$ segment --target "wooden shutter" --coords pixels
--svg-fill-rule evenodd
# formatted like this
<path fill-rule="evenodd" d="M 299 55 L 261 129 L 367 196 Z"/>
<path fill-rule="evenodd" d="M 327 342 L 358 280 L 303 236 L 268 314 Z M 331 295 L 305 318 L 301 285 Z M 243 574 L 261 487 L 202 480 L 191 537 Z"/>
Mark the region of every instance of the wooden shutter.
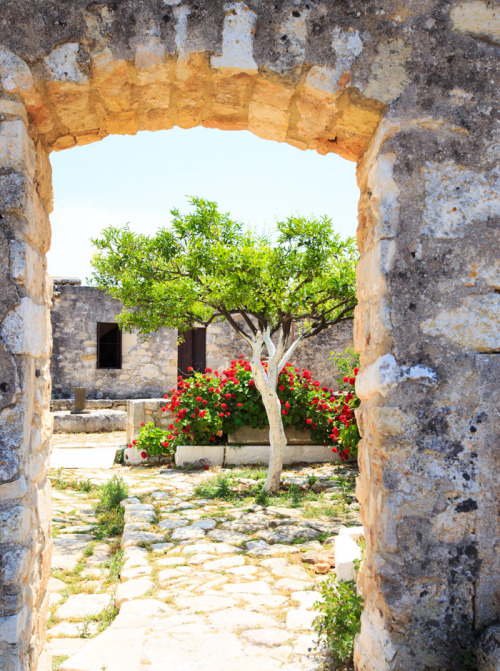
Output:
<path fill-rule="evenodd" d="M 184 378 L 190 376 L 192 371 L 187 370 L 191 368 L 195 371 L 204 371 L 206 367 L 206 328 L 190 329 L 183 334 L 184 342 L 180 343 L 178 347 L 178 375 Z"/>
<path fill-rule="evenodd" d="M 204 372 L 206 367 L 206 328 L 197 328 L 192 331 L 192 366 L 195 371 Z"/>

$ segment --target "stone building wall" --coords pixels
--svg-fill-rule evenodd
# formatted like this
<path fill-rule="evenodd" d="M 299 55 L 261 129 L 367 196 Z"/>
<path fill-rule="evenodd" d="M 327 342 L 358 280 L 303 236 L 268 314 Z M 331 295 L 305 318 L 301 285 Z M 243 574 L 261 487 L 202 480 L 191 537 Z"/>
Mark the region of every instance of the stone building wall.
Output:
<path fill-rule="evenodd" d="M 330 328 L 303 343 L 292 355 L 291 362 L 296 367 L 305 368 L 311 371 L 315 379 L 319 379 L 322 384 L 334 387 L 338 378 L 338 371 L 330 360 L 330 352 L 341 353 L 348 347 L 353 347 L 353 320 L 348 320 Z M 209 326 L 207 333 L 207 366 L 221 371 L 233 359 L 241 353 L 247 358 L 251 357 L 249 348 L 246 343 L 227 322 L 223 322 Z"/>
<path fill-rule="evenodd" d="M 500 285 L 498 255 L 499 193 L 498 112 L 500 25 L 497 3 L 490 0 L 345 0 L 341 2 L 294 0 L 106 2 L 3 0 L 0 27 L 0 267 L 0 632 L 0 668 L 10 671 L 47 671 L 51 667 L 45 639 L 50 559 L 50 489 L 47 478 L 50 437 L 50 304 L 53 284 L 47 279 L 45 255 L 49 248 L 52 193 L 49 153 L 96 141 L 111 134 L 194 126 L 253 132 L 261 137 L 324 153 L 333 152 L 358 163 L 359 207 L 358 305 L 355 316 L 355 346 L 362 356 L 357 388 L 362 401 L 358 414 L 361 430 L 359 495 L 367 552 L 358 584 L 365 598 L 361 631 L 354 646 L 356 671 L 443 671 L 464 666 L 468 651 L 486 636 L 500 614 L 500 520 L 498 514 L 499 431 L 498 410 Z"/>
<path fill-rule="evenodd" d="M 51 315 L 53 335 L 53 347 L 51 363 L 52 393 L 66 397 L 72 396 L 74 387 L 86 387 L 88 398 L 151 398 L 161 396 L 174 385 L 177 374 L 177 333 L 170 329 L 162 329 L 142 341 L 136 333 L 122 332 L 122 365 L 120 369 L 97 368 L 97 322 L 114 322 L 121 309 L 121 303 L 98 289 L 86 286 L 58 285 L 59 296 L 53 300 Z"/>
<path fill-rule="evenodd" d="M 177 374 L 177 331 L 170 329 L 161 329 L 142 342 L 136 333 L 122 333 L 122 367 L 118 369 L 97 368 L 97 322 L 114 322 L 121 309 L 121 303 L 107 294 L 95 288 L 60 282 L 54 295 L 51 313 L 53 344 L 51 364 L 52 390 L 53 395 L 70 398 L 75 387 L 87 387 L 87 398 L 150 398 L 161 397 L 175 386 Z M 330 351 L 341 352 L 352 343 L 352 320 L 331 328 L 310 340 L 293 355 L 293 365 L 309 368 L 324 384 L 331 385 L 335 383 L 336 371 L 329 361 Z M 248 357 L 248 347 L 229 324 L 222 322 L 210 326 L 207 331 L 207 367 L 222 370 L 241 353 Z"/>

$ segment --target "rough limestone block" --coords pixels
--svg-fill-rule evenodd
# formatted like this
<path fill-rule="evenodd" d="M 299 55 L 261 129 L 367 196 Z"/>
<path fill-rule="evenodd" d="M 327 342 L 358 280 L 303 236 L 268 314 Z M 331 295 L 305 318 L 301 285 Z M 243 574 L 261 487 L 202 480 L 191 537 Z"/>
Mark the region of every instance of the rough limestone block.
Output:
<path fill-rule="evenodd" d="M 98 614 L 110 604 L 111 598 L 110 594 L 78 594 L 69 596 L 66 602 L 58 608 L 57 615 L 62 619 L 82 619 L 88 616 L 93 616 Z"/>
<path fill-rule="evenodd" d="M 138 599 L 154 588 L 154 584 L 150 579 L 143 577 L 129 580 L 118 585 L 115 596 L 115 600 L 118 607 L 119 607 L 124 603 L 128 601 Z"/>
<path fill-rule="evenodd" d="M 54 433 L 94 433 L 103 432 L 124 431 L 126 427 L 126 413 L 121 411 L 111 410 L 100 410 L 96 411 L 91 411 L 87 414 L 73 414 L 69 411 L 54 412 L 54 425 L 53 429 Z"/>
<path fill-rule="evenodd" d="M 250 446 L 235 447 L 227 446 L 226 453 L 226 464 L 236 465 L 245 464 L 268 464 L 270 456 L 270 445 L 248 445 Z"/>
<path fill-rule="evenodd" d="M 229 444 L 242 445 L 264 445 L 269 444 L 269 428 L 260 429 L 256 429 L 246 426 L 240 428 L 232 434 L 227 435 Z M 309 432 L 305 432 L 298 429 L 293 426 L 287 426 L 285 429 L 285 434 L 289 445 L 299 444 L 303 445 L 308 444 L 314 444 L 310 436 Z"/>
<path fill-rule="evenodd" d="M 213 466 L 222 466 L 224 462 L 224 446 L 222 445 L 206 446 L 187 445 L 183 446 L 179 446 L 176 451 L 175 460 L 176 465 L 181 467 L 185 464 L 190 463 L 195 463 L 202 459 L 207 460 L 208 463 Z"/>
<path fill-rule="evenodd" d="M 356 573 L 354 565 L 354 560 L 360 560 L 362 555 L 361 549 L 353 539 L 353 538 L 346 534 L 340 534 L 335 539 L 335 569 L 338 580 L 345 581 L 352 581 L 356 580 Z"/>
<path fill-rule="evenodd" d="M 333 462 L 338 460 L 338 455 L 333 453 L 330 448 L 321 445 L 293 444 L 285 447 L 284 464 L 303 463 Z M 270 445 L 244 445 L 241 447 L 231 447 L 229 444 L 226 449 L 226 458 L 225 463 L 233 465 L 252 464 L 268 464 L 270 456 Z"/>

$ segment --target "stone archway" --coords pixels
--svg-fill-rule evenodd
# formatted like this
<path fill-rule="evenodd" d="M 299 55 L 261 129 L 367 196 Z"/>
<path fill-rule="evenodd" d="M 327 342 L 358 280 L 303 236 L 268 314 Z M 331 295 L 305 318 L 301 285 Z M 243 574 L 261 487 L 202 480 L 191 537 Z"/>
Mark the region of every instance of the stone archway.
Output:
<path fill-rule="evenodd" d="M 336 3 L 296 0 L 198 3 L 194 0 L 120 0 L 36 3 L 25 0 L 4 0 L 0 25 L 0 212 L 2 228 L 1 366 L 0 539 L 0 657 L 2 669 L 44 670 L 50 665 L 43 638 L 50 550 L 50 495 L 46 477 L 50 435 L 49 415 L 50 295 L 43 258 L 50 244 L 51 177 L 48 153 L 101 139 L 108 134 L 201 125 L 223 129 L 247 129 L 263 137 L 356 160 L 361 194 L 358 237 L 361 254 L 355 337 L 363 361 L 358 390 L 363 401 L 359 415 L 363 435 L 358 492 L 367 539 L 367 555 L 360 581 L 366 599 L 362 629 L 355 652 L 357 669 L 410 671 L 453 668 L 474 638 L 498 616 L 496 525 L 495 376 L 500 344 L 494 328 L 499 302 L 498 266 L 493 263 L 493 221 L 498 212 L 498 174 L 493 153 L 493 104 L 498 87 L 494 67 L 500 36 L 498 12 L 486 1 L 440 3 L 436 0 L 407 3 L 351 0 Z"/>

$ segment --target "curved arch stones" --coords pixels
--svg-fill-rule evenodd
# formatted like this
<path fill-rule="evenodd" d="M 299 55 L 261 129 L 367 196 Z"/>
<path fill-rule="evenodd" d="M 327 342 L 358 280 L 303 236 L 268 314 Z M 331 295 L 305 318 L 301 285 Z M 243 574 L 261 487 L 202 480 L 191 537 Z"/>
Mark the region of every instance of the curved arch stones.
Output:
<path fill-rule="evenodd" d="M 250 130 L 257 135 L 357 161 L 361 198 L 359 208 L 359 301 L 355 323 L 356 345 L 362 358 L 360 422 L 363 436 L 358 491 L 366 533 L 367 557 L 359 580 L 366 604 L 355 653 L 356 669 L 410 671 L 451 669 L 498 614 L 498 522 L 496 503 L 498 460 L 494 437 L 498 389 L 498 261 L 493 258 L 499 187 L 494 126 L 500 18 L 494 3 L 485 1 L 397 0 L 252 0 L 244 1 L 154 0 L 52 0 L 3 0 L 0 19 L 0 243 L 2 250 L 0 424 L 0 667 L 5 670 L 46 671 L 50 663 L 44 640 L 50 548 L 50 496 L 47 480 L 49 441 L 50 282 L 46 280 L 44 255 L 50 245 L 51 177 L 47 153 L 99 140 L 109 134 L 194 126 Z"/>

